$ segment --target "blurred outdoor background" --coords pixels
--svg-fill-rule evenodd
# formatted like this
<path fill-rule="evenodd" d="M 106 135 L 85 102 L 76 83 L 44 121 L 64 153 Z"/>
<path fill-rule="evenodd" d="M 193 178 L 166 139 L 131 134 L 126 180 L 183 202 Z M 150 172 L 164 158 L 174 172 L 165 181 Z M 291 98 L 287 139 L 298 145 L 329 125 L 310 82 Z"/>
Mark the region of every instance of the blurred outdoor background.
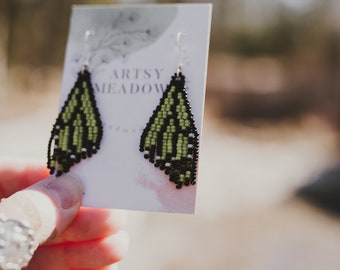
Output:
<path fill-rule="evenodd" d="M 299 270 L 340 269 L 340 175 L 339 171 L 340 85 L 340 0 L 214 0 L 214 4 L 208 72 L 205 118 L 203 134 L 196 216 L 189 215 L 130 212 L 127 226 L 131 236 L 130 252 L 119 266 L 121 270 L 172 270 L 176 269 L 195 270 L 217 269 L 244 270 Z M 44 165 L 51 122 L 56 117 L 71 4 L 145 3 L 142 1 L 0 0 L 0 157 L 13 157 L 41 160 Z M 150 3 L 186 3 L 207 1 L 146 1 Z M 322 202 L 322 207 L 303 198 L 301 188 L 310 198 Z"/>

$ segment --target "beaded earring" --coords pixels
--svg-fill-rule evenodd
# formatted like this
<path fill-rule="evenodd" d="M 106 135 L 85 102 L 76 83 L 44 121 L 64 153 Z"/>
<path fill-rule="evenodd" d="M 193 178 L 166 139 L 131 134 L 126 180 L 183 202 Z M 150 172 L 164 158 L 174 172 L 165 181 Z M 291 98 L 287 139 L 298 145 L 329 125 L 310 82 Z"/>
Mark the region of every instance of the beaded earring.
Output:
<path fill-rule="evenodd" d="M 74 86 L 71 90 L 53 126 L 50 139 L 48 145 L 48 159 L 47 166 L 50 170 L 50 173 L 59 176 L 69 171 L 74 164 L 78 163 L 83 159 L 90 157 L 99 150 L 103 132 L 103 128 L 96 102 L 91 81 L 91 75 L 88 70 L 87 61 L 82 70 L 78 73 L 78 77 Z M 86 31 L 86 40 L 91 33 Z"/>
<path fill-rule="evenodd" d="M 169 175 L 169 180 L 175 184 L 177 189 L 181 189 L 183 185 L 187 186 L 196 184 L 196 178 L 198 155 L 198 148 L 199 144 L 198 139 L 199 135 L 197 131 L 187 96 L 185 81 L 185 77 L 182 73 L 181 61 L 176 72 L 171 78 L 171 80 L 164 93 L 157 108 L 154 111 L 141 136 L 139 150 L 144 153 L 144 158 L 147 159 L 166 174 Z M 180 32 L 177 36 L 177 44 L 181 50 L 179 42 Z"/>

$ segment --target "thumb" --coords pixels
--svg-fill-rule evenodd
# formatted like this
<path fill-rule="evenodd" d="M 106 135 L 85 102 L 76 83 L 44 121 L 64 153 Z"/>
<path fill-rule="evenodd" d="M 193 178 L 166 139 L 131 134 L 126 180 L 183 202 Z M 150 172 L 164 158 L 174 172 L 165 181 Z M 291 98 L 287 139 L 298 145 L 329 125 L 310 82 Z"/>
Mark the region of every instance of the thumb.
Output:
<path fill-rule="evenodd" d="M 54 238 L 64 230 L 69 225 L 76 215 L 80 207 L 83 193 L 83 187 L 81 181 L 73 174 L 69 173 L 58 177 L 51 176 L 23 190 L 17 192 L 11 196 L 1 201 L 0 206 L 0 212 L 8 219 L 13 219 L 29 225 L 34 230 L 34 239 L 36 243 L 41 243 L 50 238 Z"/>

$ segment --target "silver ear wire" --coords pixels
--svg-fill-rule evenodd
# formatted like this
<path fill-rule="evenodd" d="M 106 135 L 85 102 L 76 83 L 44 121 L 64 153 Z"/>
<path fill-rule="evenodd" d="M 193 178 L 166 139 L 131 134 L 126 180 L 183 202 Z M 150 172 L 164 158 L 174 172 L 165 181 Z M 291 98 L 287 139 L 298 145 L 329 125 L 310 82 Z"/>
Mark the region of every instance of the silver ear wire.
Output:
<path fill-rule="evenodd" d="M 183 43 L 181 41 L 181 37 L 186 34 L 182 33 L 184 32 L 179 32 L 177 33 L 176 42 L 177 46 L 179 49 L 179 59 L 178 63 L 179 62 L 177 70 L 177 75 L 181 72 L 182 68 L 182 64 L 183 48 Z"/>
<path fill-rule="evenodd" d="M 91 57 L 90 46 L 89 42 L 90 36 L 94 36 L 95 35 L 95 31 L 93 30 L 86 30 L 84 37 L 85 47 L 85 55 L 86 57 L 84 62 L 84 66 L 85 68 L 88 67 Z"/>

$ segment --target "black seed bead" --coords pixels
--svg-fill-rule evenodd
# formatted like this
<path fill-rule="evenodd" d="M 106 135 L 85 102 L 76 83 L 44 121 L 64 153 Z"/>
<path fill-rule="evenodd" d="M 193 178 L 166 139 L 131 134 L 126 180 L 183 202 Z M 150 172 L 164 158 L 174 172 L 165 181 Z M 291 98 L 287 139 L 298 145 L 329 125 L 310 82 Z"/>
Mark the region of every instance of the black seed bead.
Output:
<path fill-rule="evenodd" d="M 178 173 L 174 173 L 173 175 L 172 173 L 172 180 L 177 181 L 179 178 L 179 174 Z"/>

